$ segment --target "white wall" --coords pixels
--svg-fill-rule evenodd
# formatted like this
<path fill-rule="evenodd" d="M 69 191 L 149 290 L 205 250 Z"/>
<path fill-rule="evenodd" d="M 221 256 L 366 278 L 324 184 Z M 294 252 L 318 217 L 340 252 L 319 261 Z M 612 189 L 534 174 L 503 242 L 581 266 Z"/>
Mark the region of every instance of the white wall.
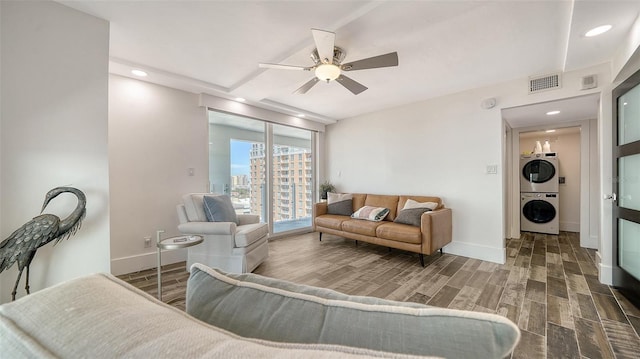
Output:
<path fill-rule="evenodd" d="M 615 81 L 622 82 L 633 74 L 638 68 L 637 64 L 640 62 L 640 16 L 637 17 L 632 25 L 626 38 L 620 46 L 612 59 L 612 77 Z"/>
<path fill-rule="evenodd" d="M 69 239 L 54 246 L 50 243 L 38 250 L 32 265 L 30 280 L 31 290 L 35 291 L 72 278 L 95 272 L 109 272 L 109 195 L 107 141 L 109 23 L 105 21 L 52 2 L 13 2 L 1 1 L 1 75 L 0 160 L 1 224 L 0 233 L 2 240 L 40 212 L 45 193 L 52 188 L 64 185 L 76 186 L 87 195 L 87 215 L 80 230 Z M 76 206 L 75 196 L 65 194 L 55 199 L 45 211 L 64 217 Z M 16 265 L 0 274 L 0 302 L 8 302 L 17 274 Z M 18 291 L 19 298 L 24 295 L 24 275 Z"/>
<path fill-rule="evenodd" d="M 341 192 L 357 192 L 383 194 L 433 195 L 442 197 L 446 206 L 453 209 L 453 234 L 455 242 L 446 247 L 444 251 L 499 262 L 504 261 L 502 227 L 502 174 L 485 174 L 486 165 L 499 165 L 502 160 L 502 125 L 499 108 L 480 110 L 480 102 L 487 94 L 486 90 L 476 90 L 387 110 L 340 121 L 336 124 L 327 126 L 327 176 Z"/>
<path fill-rule="evenodd" d="M 593 90 L 579 91 L 581 76 L 596 74 L 601 84 L 610 84 L 610 72 L 607 64 L 595 67 L 563 74 L 563 88 L 531 95 L 527 91 L 528 80 L 524 79 L 468 91 L 339 121 L 337 124 L 327 126 L 327 176 L 342 192 L 361 192 L 391 194 L 416 194 L 441 196 L 447 206 L 453 208 L 453 242 L 445 247 L 445 252 L 497 262 L 504 262 L 505 214 L 503 179 L 504 138 L 501 109 L 610 90 L 605 86 Z M 497 97 L 497 107 L 487 110 L 481 108 L 481 101 L 489 97 Z M 604 111 L 600 114 L 601 125 L 610 127 L 611 113 Z M 498 165 L 498 175 L 486 174 L 486 165 Z"/>
<path fill-rule="evenodd" d="M 559 218 L 561 231 L 580 232 L 580 218 L 581 206 L 580 197 L 581 175 L 580 167 L 581 153 L 581 149 L 580 132 L 558 135 L 550 134 L 534 138 L 530 137 L 520 138 L 520 153 L 526 151 L 530 153 L 538 140 L 542 145 L 547 139 L 551 145 L 551 151 L 557 153 L 559 167 L 558 174 L 559 177 L 565 177 L 565 183 L 559 185 Z"/>
<path fill-rule="evenodd" d="M 109 153 L 111 196 L 111 249 L 112 273 L 117 274 L 127 273 L 156 266 L 155 243 L 157 230 L 165 230 L 162 238 L 179 234 L 177 230 L 178 223 L 176 205 L 181 202 L 182 195 L 192 192 L 206 192 L 208 180 L 208 123 L 206 109 L 198 106 L 198 95 L 112 74 L 109 78 Z M 163 264 L 186 260 L 186 251 L 175 250 L 163 255 Z M 151 248 L 144 248 L 144 239 L 150 235 L 153 244 Z M 188 168 L 194 168 L 194 176 L 189 176 Z"/>

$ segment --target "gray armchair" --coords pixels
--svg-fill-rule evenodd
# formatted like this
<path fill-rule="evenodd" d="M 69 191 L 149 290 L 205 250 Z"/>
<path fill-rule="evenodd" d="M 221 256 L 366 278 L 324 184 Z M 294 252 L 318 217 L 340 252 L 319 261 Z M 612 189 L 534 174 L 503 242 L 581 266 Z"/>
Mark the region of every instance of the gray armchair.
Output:
<path fill-rule="evenodd" d="M 259 215 L 241 214 L 237 215 L 239 223 L 231 222 L 208 222 L 204 210 L 203 197 L 210 193 L 191 193 L 182 197 L 183 203 L 177 206 L 179 222 L 178 229 L 180 233 L 187 235 L 200 235 L 204 237 L 204 242 L 199 245 L 189 247 L 187 263 L 188 269 L 194 263 L 201 263 L 211 267 L 219 268 L 226 272 L 237 273 L 246 273 L 252 271 L 268 257 L 268 227 L 266 223 L 259 223 Z"/>

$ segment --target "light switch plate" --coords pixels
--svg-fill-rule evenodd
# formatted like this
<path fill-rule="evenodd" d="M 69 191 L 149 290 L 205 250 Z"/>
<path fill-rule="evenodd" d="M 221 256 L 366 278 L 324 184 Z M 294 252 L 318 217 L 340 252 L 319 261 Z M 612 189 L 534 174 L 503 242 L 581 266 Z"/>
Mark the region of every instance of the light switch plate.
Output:
<path fill-rule="evenodd" d="M 487 165 L 486 168 L 486 173 L 489 174 L 497 174 L 497 165 Z"/>

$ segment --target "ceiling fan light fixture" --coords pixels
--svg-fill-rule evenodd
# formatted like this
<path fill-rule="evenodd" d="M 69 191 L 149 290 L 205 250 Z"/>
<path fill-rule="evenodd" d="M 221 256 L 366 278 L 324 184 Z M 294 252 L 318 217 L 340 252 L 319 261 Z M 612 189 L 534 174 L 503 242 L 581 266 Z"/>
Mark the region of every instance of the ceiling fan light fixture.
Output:
<path fill-rule="evenodd" d="M 317 66 L 315 70 L 315 74 L 318 79 L 324 81 L 329 82 L 336 79 L 340 76 L 341 72 L 340 68 L 338 66 L 331 64 L 322 64 Z"/>

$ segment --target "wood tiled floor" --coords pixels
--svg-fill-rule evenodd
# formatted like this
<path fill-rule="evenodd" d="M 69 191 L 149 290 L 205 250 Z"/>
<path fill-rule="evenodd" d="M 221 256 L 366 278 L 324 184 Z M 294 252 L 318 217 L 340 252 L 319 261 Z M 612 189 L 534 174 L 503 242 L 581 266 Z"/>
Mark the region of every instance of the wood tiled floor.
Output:
<path fill-rule="evenodd" d="M 305 284 L 329 288 L 352 295 L 366 295 L 395 300 L 418 302 L 436 306 L 494 313 L 508 317 L 521 328 L 522 338 L 511 358 L 640 358 L 640 311 L 614 289 L 598 282 L 594 250 L 580 248 L 577 234 L 563 232 L 559 235 L 524 233 L 521 239 L 507 241 L 507 263 L 503 265 L 448 254 L 426 257 L 427 267 L 421 267 L 416 254 L 360 243 L 357 247 L 353 241 L 330 235 L 323 235 L 322 243 L 314 233 L 280 239 L 270 242 L 270 258 L 256 269 L 255 273 Z M 187 275 L 183 262 L 163 267 L 163 300 L 183 310 Z M 119 277 L 155 296 L 156 292 L 155 269 L 121 276 Z"/>

